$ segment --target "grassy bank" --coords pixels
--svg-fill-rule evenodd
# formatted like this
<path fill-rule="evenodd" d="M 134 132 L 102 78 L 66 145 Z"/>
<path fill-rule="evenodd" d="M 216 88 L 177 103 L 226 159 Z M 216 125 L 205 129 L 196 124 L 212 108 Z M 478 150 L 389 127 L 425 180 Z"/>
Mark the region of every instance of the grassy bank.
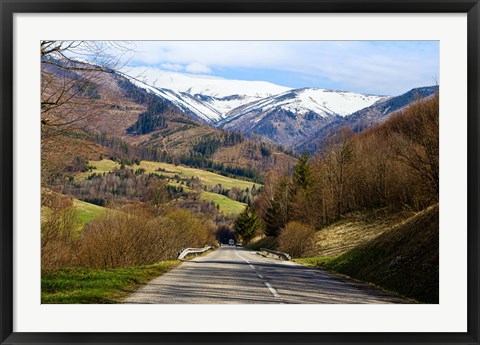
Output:
<path fill-rule="evenodd" d="M 233 200 L 223 195 L 209 192 L 201 191 L 200 198 L 207 201 L 214 202 L 224 214 L 228 215 L 233 214 L 239 214 L 244 210 L 247 205 L 243 203 Z"/>
<path fill-rule="evenodd" d="M 104 270 L 100 269 L 72 268 L 67 268 L 56 271 L 42 273 L 42 293 L 41 300 L 42 304 L 84 304 L 91 303 L 95 304 L 116 303 L 120 302 L 124 297 L 133 292 L 143 284 L 177 266 L 180 262 L 176 260 L 162 262 L 152 265 Z"/>
<path fill-rule="evenodd" d="M 260 238 L 262 237 L 258 237 L 253 239 L 250 243 L 246 245 L 246 248 L 253 250 L 258 250 L 262 248 L 270 249 L 275 251 L 278 247 L 278 242 L 277 238 L 273 237 L 266 237 Z"/>
<path fill-rule="evenodd" d="M 438 303 L 439 295 L 439 213 L 438 204 L 410 218 L 375 238 L 344 253 L 336 256 L 325 256 L 295 260 L 300 263 L 325 268 L 363 281 L 372 283 L 379 286 L 425 303 Z"/>
<path fill-rule="evenodd" d="M 79 230 L 81 230 L 91 221 L 99 217 L 107 210 L 103 207 L 89 203 L 76 199 L 72 201 L 76 211 L 77 218 L 79 222 Z"/>
<path fill-rule="evenodd" d="M 347 252 L 352 249 L 373 239 L 415 214 L 412 212 L 396 212 L 392 213 L 387 209 L 375 209 L 371 210 L 359 211 L 350 213 L 343 216 L 336 222 L 318 231 L 316 235 L 316 249 L 315 256 L 337 256 Z"/>

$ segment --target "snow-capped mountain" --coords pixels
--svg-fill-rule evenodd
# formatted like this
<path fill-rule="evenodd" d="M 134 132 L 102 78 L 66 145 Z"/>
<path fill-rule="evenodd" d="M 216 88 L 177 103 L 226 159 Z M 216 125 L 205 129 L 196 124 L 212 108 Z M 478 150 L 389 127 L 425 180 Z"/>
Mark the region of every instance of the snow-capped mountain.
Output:
<path fill-rule="evenodd" d="M 317 128 L 316 131 L 302 142 L 296 142 L 296 148 L 300 151 L 314 152 L 324 145 L 328 137 L 338 131 L 343 127 L 348 127 L 355 132 L 359 132 L 373 125 L 383 122 L 393 114 L 404 109 L 416 101 L 430 97 L 439 91 L 439 86 L 429 86 L 423 87 L 415 88 L 401 95 L 380 100 L 371 106 L 363 108 L 343 118 L 339 118 L 325 126 Z"/>
<path fill-rule="evenodd" d="M 226 127 L 233 127 L 236 119 L 241 118 L 244 120 L 249 117 L 253 117 L 252 119 L 254 123 L 261 121 L 263 117 L 273 110 L 275 111 L 281 109 L 291 113 L 296 116 L 303 116 L 309 113 L 314 113 L 322 117 L 329 117 L 333 115 L 345 116 L 371 105 L 380 100 L 388 98 L 384 96 L 367 95 L 349 92 L 312 88 L 302 88 L 288 91 L 278 95 L 272 96 L 236 109 L 229 114 Z"/>
<path fill-rule="evenodd" d="M 238 107 L 271 96 L 290 90 L 290 88 L 263 81 L 256 81 L 234 80 L 202 75 L 182 74 L 153 68 L 146 70 L 139 67 L 134 68 L 129 68 L 127 74 L 131 76 L 137 76 L 134 80 L 138 83 L 142 83 L 157 90 L 172 90 L 176 97 L 185 98 L 186 103 L 191 106 L 194 113 L 205 121 L 211 123 L 215 123 L 226 118 L 229 112 Z M 177 101 L 182 104 L 186 106 L 185 102 Z M 203 104 L 203 107 L 198 104 Z M 143 87 L 139 84 L 137 86 Z"/>
<path fill-rule="evenodd" d="M 266 137 L 271 140 L 286 146 L 294 147 L 322 128 L 337 120 L 370 106 L 390 97 L 314 88 L 292 89 L 266 82 L 233 80 L 204 76 L 186 75 L 154 69 L 143 71 L 134 69 L 128 72 L 141 76 L 135 78 L 121 73 L 135 85 L 157 95 L 186 115 L 213 126 L 245 133 L 252 133 Z"/>
<path fill-rule="evenodd" d="M 229 113 L 226 120 L 221 122 L 222 128 L 252 133 L 269 137 L 273 141 L 289 146 L 293 146 L 299 141 L 307 137 L 315 131 L 340 117 L 343 117 L 389 97 L 381 96 L 367 95 L 349 92 L 310 88 L 302 88 L 288 91 L 238 108 Z"/>
<path fill-rule="evenodd" d="M 199 97 L 195 97 L 189 94 L 165 88 L 154 87 L 128 75 L 121 73 L 120 74 L 129 80 L 133 84 L 138 87 L 156 95 L 164 99 L 187 115 L 203 122 L 210 123 L 210 124 L 218 122 L 223 118 L 221 113 L 207 103 L 202 101 Z"/>

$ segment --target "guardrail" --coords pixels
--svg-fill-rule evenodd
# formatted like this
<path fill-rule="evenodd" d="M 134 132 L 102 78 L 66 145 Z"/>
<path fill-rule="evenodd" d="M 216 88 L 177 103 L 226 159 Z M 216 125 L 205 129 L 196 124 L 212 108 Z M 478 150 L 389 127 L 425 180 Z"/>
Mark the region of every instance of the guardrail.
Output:
<path fill-rule="evenodd" d="M 187 256 L 192 254 L 196 254 L 203 253 L 209 250 L 215 248 L 211 245 L 208 245 L 202 248 L 188 248 L 181 250 L 177 258 L 178 260 L 182 260 Z"/>
<path fill-rule="evenodd" d="M 260 248 L 260 253 L 266 256 L 272 256 L 279 259 L 287 260 L 287 261 L 291 259 L 290 255 L 286 253 L 276 251 L 264 248 Z"/>

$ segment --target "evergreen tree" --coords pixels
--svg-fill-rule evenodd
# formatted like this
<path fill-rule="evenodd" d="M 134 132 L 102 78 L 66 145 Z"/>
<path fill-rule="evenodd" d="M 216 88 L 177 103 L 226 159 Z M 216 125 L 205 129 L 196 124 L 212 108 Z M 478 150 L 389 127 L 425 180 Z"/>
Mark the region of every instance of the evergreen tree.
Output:
<path fill-rule="evenodd" d="M 234 228 L 236 232 L 244 241 L 248 243 L 255 235 L 260 225 L 257 216 L 254 212 L 250 207 L 246 207 L 243 212 L 239 215 L 235 221 Z"/>
<path fill-rule="evenodd" d="M 296 166 L 293 178 L 294 185 L 298 188 L 299 187 L 305 190 L 311 183 L 311 169 L 308 160 L 308 155 L 305 151 L 305 153 L 303 153 L 298 162 Z"/>
<path fill-rule="evenodd" d="M 285 175 L 278 182 L 275 187 L 275 191 L 272 198 L 267 205 L 264 216 L 265 228 L 265 232 L 267 236 L 278 236 L 282 230 L 291 218 L 291 201 L 293 196 L 291 183 Z"/>

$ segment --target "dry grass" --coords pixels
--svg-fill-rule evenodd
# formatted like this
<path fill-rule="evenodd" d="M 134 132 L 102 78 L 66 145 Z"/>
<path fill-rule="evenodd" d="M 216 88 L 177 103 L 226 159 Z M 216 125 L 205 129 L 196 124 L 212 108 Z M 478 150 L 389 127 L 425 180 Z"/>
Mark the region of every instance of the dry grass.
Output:
<path fill-rule="evenodd" d="M 316 235 L 316 245 L 315 256 L 336 256 L 342 254 L 359 245 L 375 238 L 391 228 L 393 226 L 406 219 L 413 214 L 412 212 L 389 213 L 385 210 L 375 210 L 377 211 L 357 212 L 351 213 L 344 216 L 337 222 L 318 231 Z"/>
<path fill-rule="evenodd" d="M 424 303 L 439 303 L 439 209 L 438 204 L 430 207 L 405 220 L 399 220 L 396 224 L 373 239 L 369 240 L 338 256 L 323 256 L 304 259 L 298 259 L 298 262 L 329 269 L 363 281 L 368 282 Z"/>

